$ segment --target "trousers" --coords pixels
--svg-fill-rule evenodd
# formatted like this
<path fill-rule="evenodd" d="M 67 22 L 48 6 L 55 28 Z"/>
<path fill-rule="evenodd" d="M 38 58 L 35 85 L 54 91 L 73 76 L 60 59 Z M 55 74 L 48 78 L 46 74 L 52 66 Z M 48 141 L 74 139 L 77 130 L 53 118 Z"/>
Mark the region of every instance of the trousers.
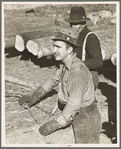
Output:
<path fill-rule="evenodd" d="M 75 117 L 72 123 L 73 130 L 75 139 L 75 144 L 86 144 L 99 143 L 99 137 L 101 129 L 101 117 L 95 104 L 96 103 L 92 103 L 92 105 L 88 107 L 84 108 L 80 108 L 79 112 Z M 65 105 L 64 105 L 59 102 L 58 101 L 58 106 L 61 111 L 62 111 Z"/>
<path fill-rule="evenodd" d="M 97 88 L 99 83 L 98 72 L 96 71 L 90 71 L 92 75 L 92 79 L 94 84 L 94 88 L 96 91 L 96 87 Z"/>

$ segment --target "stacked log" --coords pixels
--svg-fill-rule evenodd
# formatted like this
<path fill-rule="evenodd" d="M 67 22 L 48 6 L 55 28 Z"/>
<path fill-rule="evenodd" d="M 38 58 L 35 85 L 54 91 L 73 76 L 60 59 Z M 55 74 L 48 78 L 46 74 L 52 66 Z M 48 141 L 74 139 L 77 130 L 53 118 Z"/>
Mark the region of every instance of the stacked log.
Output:
<path fill-rule="evenodd" d="M 26 44 L 29 40 L 31 40 L 45 37 L 54 36 L 54 33 L 56 29 L 56 26 L 53 24 L 47 24 L 46 27 L 44 26 L 43 25 L 33 31 L 25 32 L 26 31 L 17 32 L 17 34 L 11 33 L 8 35 L 9 34 L 5 34 L 5 38 L 4 43 L 5 41 L 5 46 L 3 47 L 8 48 L 14 47 L 19 51 L 23 51 L 24 48 L 25 50 Z"/>
<path fill-rule="evenodd" d="M 19 35 L 16 35 L 16 39 L 15 46 L 16 49 L 21 52 L 24 51 L 25 47 L 23 38 Z"/>
<path fill-rule="evenodd" d="M 117 64 L 117 57 L 116 52 L 114 53 L 113 54 L 111 58 L 112 63 L 115 65 Z"/>
<path fill-rule="evenodd" d="M 42 38 L 30 40 L 27 42 L 26 46 L 29 52 L 33 54 L 33 55 L 37 55 L 38 57 L 39 58 L 40 58 L 44 56 L 48 56 L 53 55 L 53 41 L 51 39 L 55 37 L 53 36 L 46 38 Z"/>
<path fill-rule="evenodd" d="M 8 38 L 5 38 L 4 43 L 4 48 L 10 48 L 15 46 L 16 38 L 17 37 L 12 37 Z"/>

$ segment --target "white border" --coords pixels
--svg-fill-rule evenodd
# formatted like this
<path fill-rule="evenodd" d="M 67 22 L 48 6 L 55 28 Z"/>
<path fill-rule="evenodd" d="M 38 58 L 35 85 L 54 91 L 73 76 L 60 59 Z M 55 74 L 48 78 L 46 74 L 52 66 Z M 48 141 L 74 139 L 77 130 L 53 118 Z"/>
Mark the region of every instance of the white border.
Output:
<path fill-rule="evenodd" d="M 2 2 L 2 36 L 2 45 L 1 49 L 2 53 L 1 56 L 2 64 L 1 62 L 2 74 L 2 91 L 1 109 L 2 117 L 1 134 L 2 137 L 1 138 L 2 147 L 69 147 L 70 144 L 64 144 L 60 146 L 58 145 L 60 144 L 51 144 L 53 145 L 47 144 L 18 144 L 20 145 L 14 144 L 8 144 L 10 145 L 5 144 L 5 98 L 4 100 L 5 96 L 4 91 L 5 87 L 5 83 L 4 79 L 5 73 L 4 51 L 4 17 L 3 19 L 4 13 L 4 4 L 28 4 L 32 5 L 35 4 L 39 5 L 56 4 L 106 4 L 104 3 L 112 4 L 116 4 L 116 8 L 117 12 L 116 11 L 117 21 L 116 34 L 117 34 L 116 38 L 117 43 L 116 41 L 117 61 L 117 102 L 117 137 L 117 144 L 82 144 L 71 144 L 72 146 L 70 147 L 119 147 L 120 141 L 120 131 L 119 127 L 120 121 L 119 111 L 120 107 L 120 93 L 119 82 L 120 82 L 119 78 L 120 74 L 119 76 L 120 68 L 119 70 L 120 60 L 119 62 L 120 56 L 120 37 L 119 32 L 120 34 L 120 5 L 119 5 L 120 3 L 116 1 L 117 2 L 111 1 L 100 1 L 86 2 L 80 1 L 82 2 Z"/>
<path fill-rule="evenodd" d="M 1 115 L 2 119 L 1 126 L 1 134 L 2 132 L 1 136 L 1 140 L 2 138 L 1 143 L 4 144 L 5 144 L 5 80 L 4 82 L 5 78 L 4 80 L 5 74 L 5 66 L 4 51 L 4 22 L 3 18 L 4 14 L 3 3 L 2 5 L 1 13 L 2 15 L 2 37 L 1 35 L 2 39 L 2 41 L 1 50 L 2 48 L 1 52 L 1 56 L 2 64 L 1 62 L 2 74 L 2 87 L 1 88 L 2 90 L 1 95 L 2 93 L 1 104 Z"/>
<path fill-rule="evenodd" d="M 116 11 L 117 17 L 117 21 L 116 19 L 117 23 L 116 32 L 117 37 L 116 35 L 116 42 L 117 40 L 116 44 L 117 58 L 117 141 L 119 144 L 120 140 L 120 128 L 119 130 L 120 126 L 120 112 L 119 114 L 120 108 L 120 5 L 117 5 L 116 9 L 117 13 Z"/>

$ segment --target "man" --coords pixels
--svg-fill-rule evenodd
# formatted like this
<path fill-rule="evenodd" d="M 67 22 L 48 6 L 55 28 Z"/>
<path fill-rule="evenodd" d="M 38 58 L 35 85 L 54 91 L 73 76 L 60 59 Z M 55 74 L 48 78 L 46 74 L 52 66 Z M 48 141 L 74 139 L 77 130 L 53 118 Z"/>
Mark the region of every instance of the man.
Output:
<path fill-rule="evenodd" d="M 68 126 L 68 125 L 72 124 L 75 138 L 75 143 L 99 143 L 99 134 L 101 126 L 101 121 L 99 113 L 94 103 L 94 86 L 92 80 L 92 76 L 88 69 L 82 61 L 76 57 L 74 50 L 78 46 L 76 42 L 77 42 L 77 34 L 72 31 L 63 29 L 61 29 L 56 35 L 54 39 L 53 38 L 54 44 L 54 55 L 56 60 L 61 62 L 59 68 L 47 79 L 45 83 L 41 86 L 30 96 L 23 96 L 19 101 L 20 105 L 25 104 L 23 103 L 28 103 L 29 107 L 33 106 L 35 104 L 40 101 L 41 101 L 42 97 L 48 93 L 50 91 L 51 91 L 57 84 L 59 88 L 58 91 L 58 104 L 59 108 L 61 111 L 59 115 L 55 118 L 49 122 L 46 123 L 39 128 L 39 131 L 42 135 L 46 136 L 50 134 L 55 131 Z"/>
<path fill-rule="evenodd" d="M 88 67 L 92 74 L 93 78 L 94 85 L 95 89 L 97 88 L 99 80 L 98 81 L 98 76 L 97 69 L 103 65 L 103 61 L 102 57 L 100 44 L 99 40 L 95 34 L 90 34 L 87 39 L 86 46 L 85 45 L 86 54 L 84 64 Z M 87 21 L 90 19 L 86 18 L 85 9 L 81 6 L 74 6 L 71 8 L 69 22 L 70 22 L 70 26 L 75 29 L 79 31 L 78 41 L 77 43 L 83 47 L 84 41 L 85 38 L 88 33 L 91 32 L 88 28 L 86 24 L 86 20 Z M 82 48 L 76 48 L 75 52 L 77 53 L 77 57 L 81 59 L 82 59 Z"/>

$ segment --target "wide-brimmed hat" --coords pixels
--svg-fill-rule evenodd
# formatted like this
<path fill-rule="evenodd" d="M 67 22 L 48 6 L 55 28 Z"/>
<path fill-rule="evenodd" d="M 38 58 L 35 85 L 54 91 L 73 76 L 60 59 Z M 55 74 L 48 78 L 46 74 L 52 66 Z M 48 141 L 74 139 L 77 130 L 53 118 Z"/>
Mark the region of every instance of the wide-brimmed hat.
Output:
<path fill-rule="evenodd" d="M 66 29 L 64 28 L 57 28 L 56 30 L 56 34 L 54 38 L 51 40 L 56 41 L 57 40 L 67 42 L 65 43 L 70 43 L 72 45 L 76 47 L 80 47 L 82 46 L 77 44 L 78 36 L 78 32 L 77 32 L 71 28 Z"/>
<path fill-rule="evenodd" d="M 75 24 L 80 23 L 91 19 L 87 18 L 86 19 L 85 9 L 81 6 L 74 6 L 71 8 L 69 21 L 71 24 Z"/>

